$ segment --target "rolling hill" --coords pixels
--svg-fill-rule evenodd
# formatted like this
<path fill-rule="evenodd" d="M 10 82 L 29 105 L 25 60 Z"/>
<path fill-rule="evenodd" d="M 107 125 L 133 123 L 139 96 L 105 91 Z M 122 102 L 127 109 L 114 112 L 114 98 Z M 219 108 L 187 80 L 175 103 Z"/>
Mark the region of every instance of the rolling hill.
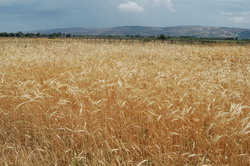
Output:
<path fill-rule="evenodd" d="M 129 35 L 152 36 L 156 36 L 162 34 L 166 35 L 167 36 L 190 36 L 204 38 L 209 38 L 232 37 L 237 37 L 240 39 L 250 39 L 250 29 L 237 28 L 223 27 L 219 27 L 199 26 L 194 25 L 192 26 L 185 26 L 163 27 L 157 27 L 135 26 L 125 26 L 109 28 L 88 29 L 84 28 L 66 28 L 47 30 L 42 30 L 30 31 L 33 33 L 37 33 L 37 32 L 45 34 L 59 33 L 63 33 L 75 35 L 115 35 L 124 36 Z"/>

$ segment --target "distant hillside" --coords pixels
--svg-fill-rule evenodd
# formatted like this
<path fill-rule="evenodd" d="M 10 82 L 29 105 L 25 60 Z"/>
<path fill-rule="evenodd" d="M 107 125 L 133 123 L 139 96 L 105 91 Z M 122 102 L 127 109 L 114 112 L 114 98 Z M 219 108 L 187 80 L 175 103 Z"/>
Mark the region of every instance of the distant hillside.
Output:
<path fill-rule="evenodd" d="M 117 35 L 121 36 L 130 35 L 152 36 L 156 36 L 162 34 L 163 34 L 167 36 L 191 36 L 205 38 L 209 38 L 232 37 L 237 37 L 240 39 L 250 39 L 250 29 L 237 28 L 223 27 L 219 27 L 197 26 L 185 26 L 163 27 L 154 27 L 134 26 L 121 26 L 123 27 L 104 28 L 96 29 L 74 28 L 67 28 L 48 30 L 44 30 L 30 31 L 34 33 L 40 32 L 39 33 L 49 34 L 56 33 L 63 33 L 75 35 Z"/>

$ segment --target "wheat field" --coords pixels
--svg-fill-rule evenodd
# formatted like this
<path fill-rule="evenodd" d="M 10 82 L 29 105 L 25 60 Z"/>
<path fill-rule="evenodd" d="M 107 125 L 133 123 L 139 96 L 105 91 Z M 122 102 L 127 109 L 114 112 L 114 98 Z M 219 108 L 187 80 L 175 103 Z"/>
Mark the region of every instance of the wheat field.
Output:
<path fill-rule="evenodd" d="M 248 166 L 250 161 L 250 46 L 226 45 L 202 45 L 170 44 L 158 42 L 151 43 L 133 42 L 113 42 L 60 39 L 0 39 L 0 165 L 41 166 L 78 166 L 93 165 L 114 166 L 118 165 L 157 166 L 174 165 L 178 166 L 189 165 L 211 166 L 216 165 Z"/>

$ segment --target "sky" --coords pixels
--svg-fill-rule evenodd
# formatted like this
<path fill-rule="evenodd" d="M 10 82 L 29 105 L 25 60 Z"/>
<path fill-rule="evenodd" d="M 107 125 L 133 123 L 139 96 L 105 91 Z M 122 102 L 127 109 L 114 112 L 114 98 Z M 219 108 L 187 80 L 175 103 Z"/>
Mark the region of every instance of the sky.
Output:
<path fill-rule="evenodd" d="M 88 28 L 106 28 L 118 26 L 145 26 L 164 27 L 186 25 L 196 25 L 222 27 L 231 27 L 250 28 L 250 0 L 0 0 L 0 32 L 13 32 L 33 30 L 39 30 L 61 28 L 79 27 Z"/>

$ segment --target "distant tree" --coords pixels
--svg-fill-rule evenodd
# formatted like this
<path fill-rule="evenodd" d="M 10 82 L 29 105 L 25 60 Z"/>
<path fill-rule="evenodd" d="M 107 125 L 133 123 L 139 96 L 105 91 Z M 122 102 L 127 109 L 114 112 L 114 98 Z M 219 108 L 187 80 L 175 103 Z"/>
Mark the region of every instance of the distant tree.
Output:
<path fill-rule="evenodd" d="M 41 35 L 38 31 L 36 34 L 36 37 L 41 37 Z"/>
<path fill-rule="evenodd" d="M 9 37 L 9 34 L 5 32 L 1 33 L 0 32 L 0 37 Z"/>
<path fill-rule="evenodd" d="M 50 33 L 49 38 L 54 38 L 58 36 L 54 33 L 52 34 L 51 35 Z"/>
<path fill-rule="evenodd" d="M 66 34 L 66 37 L 69 38 L 71 37 L 71 34 Z"/>
<path fill-rule="evenodd" d="M 62 37 L 64 35 L 62 33 L 58 33 L 57 32 L 56 37 Z"/>
<path fill-rule="evenodd" d="M 36 34 L 32 33 L 28 33 L 24 35 L 26 36 L 24 37 L 32 38 L 36 37 Z"/>
<path fill-rule="evenodd" d="M 24 34 L 21 32 L 17 32 L 15 35 L 15 37 L 24 37 Z"/>
<path fill-rule="evenodd" d="M 161 35 L 157 37 L 157 39 L 162 40 L 166 40 L 166 36 L 162 34 Z"/>
<path fill-rule="evenodd" d="M 133 37 L 138 39 L 143 37 L 139 35 L 136 35 Z"/>
<path fill-rule="evenodd" d="M 126 35 L 126 38 L 131 39 L 135 38 L 134 37 L 133 35 Z"/>
<path fill-rule="evenodd" d="M 15 37 L 15 33 L 9 33 L 9 37 Z"/>

